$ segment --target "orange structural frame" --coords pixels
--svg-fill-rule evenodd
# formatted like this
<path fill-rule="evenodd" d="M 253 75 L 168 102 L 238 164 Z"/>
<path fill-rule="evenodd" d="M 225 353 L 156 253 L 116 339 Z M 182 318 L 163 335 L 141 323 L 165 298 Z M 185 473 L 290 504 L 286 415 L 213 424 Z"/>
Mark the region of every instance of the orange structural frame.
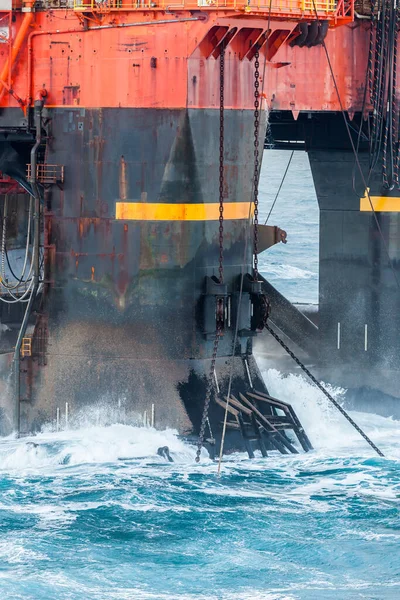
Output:
<path fill-rule="evenodd" d="M 338 110 L 339 104 L 322 46 L 307 48 L 293 47 L 293 42 L 299 34 L 298 22 L 318 19 L 329 21 L 330 27 L 326 39 L 343 105 L 354 110 L 361 106 L 367 56 L 368 24 L 336 27 L 340 23 L 351 22 L 354 14 L 354 1 L 288 0 L 252 0 L 243 4 L 232 0 L 184 0 L 173 10 L 165 2 L 113 0 L 101 2 L 75 0 L 74 8 L 60 10 L 55 9 L 32 12 L 32 1 L 26 2 L 20 11 L 13 11 L 13 19 L 9 18 L 10 51 L 0 58 L 0 105 L 26 109 L 38 95 L 46 93 L 46 106 L 93 108 L 101 107 L 173 109 L 190 108 L 215 108 L 219 106 L 218 83 L 221 44 L 225 46 L 225 105 L 227 109 L 252 109 L 254 102 L 254 59 L 256 52 L 260 53 L 262 91 L 268 108 L 283 110 Z"/>

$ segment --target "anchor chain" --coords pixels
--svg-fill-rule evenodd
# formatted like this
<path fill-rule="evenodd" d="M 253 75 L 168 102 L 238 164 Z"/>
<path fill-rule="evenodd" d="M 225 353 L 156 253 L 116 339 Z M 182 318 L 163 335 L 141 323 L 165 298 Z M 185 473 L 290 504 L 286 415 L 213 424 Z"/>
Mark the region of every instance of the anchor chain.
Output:
<path fill-rule="evenodd" d="M 254 92 L 254 168 L 253 191 L 254 215 L 254 244 L 253 248 L 254 260 L 254 280 L 258 282 L 258 205 L 259 203 L 258 198 L 259 172 L 260 168 L 259 151 L 260 104 L 259 79 L 260 75 L 259 70 L 260 65 L 259 60 L 259 52 L 257 48 L 255 55 Z"/>
<path fill-rule="evenodd" d="M 224 211 L 224 82 L 225 60 L 225 49 L 224 44 L 221 44 L 220 61 L 220 120 L 219 127 L 220 131 L 219 148 L 219 283 L 222 284 L 224 280 L 223 257 L 224 227 L 223 229 L 224 219 L 223 213 Z M 212 392 L 219 341 L 223 333 L 225 311 L 224 300 L 218 297 L 216 307 L 216 334 L 213 349 L 204 405 L 199 435 L 195 461 L 199 464 L 201 452 L 204 442 L 205 432 L 206 426 L 209 421 L 208 415 Z M 211 436 L 211 429 L 209 426 Z"/>
<path fill-rule="evenodd" d="M 260 163 L 259 141 L 260 127 L 260 97 L 259 86 L 260 72 L 259 51 L 258 46 L 255 53 L 254 88 L 254 165 L 253 188 L 254 218 L 253 227 L 254 231 L 253 260 L 254 258 L 253 279 L 254 282 L 259 282 L 258 261 L 258 243 L 259 189 Z M 269 314 L 269 305 L 267 297 L 261 290 L 261 286 L 251 294 L 253 313 L 251 320 L 251 329 L 258 332 L 262 331 L 266 325 Z"/>
<path fill-rule="evenodd" d="M 364 439 L 375 451 L 379 456 L 384 457 L 383 453 L 355 422 L 345 410 L 320 383 L 307 368 L 288 347 L 283 341 L 267 323 L 264 328 L 268 331 L 300 368 L 309 378 L 314 384 L 328 399 L 335 407 L 347 420 Z"/>
<path fill-rule="evenodd" d="M 399 173 L 400 148 L 399 137 L 399 127 L 400 109 L 398 99 L 396 94 L 397 90 L 397 79 L 398 57 L 398 34 L 400 23 L 400 10 L 398 6 L 396 9 L 396 16 L 394 32 L 393 47 L 393 108 L 394 114 L 392 119 L 393 123 L 393 144 L 394 168 L 393 181 L 398 190 L 400 188 Z"/>
<path fill-rule="evenodd" d="M 213 387 L 213 380 L 218 348 L 221 331 L 217 329 L 216 336 L 214 342 L 212 357 L 211 361 L 210 372 L 207 384 L 206 396 L 204 406 L 197 447 L 195 462 L 198 463 L 200 462 L 200 457 L 202 448 L 204 443 L 205 431 L 206 425 L 208 421 L 208 415 L 209 407 L 211 399 L 211 395 Z"/>
<path fill-rule="evenodd" d="M 220 283 L 223 283 L 224 274 L 223 271 L 223 213 L 224 207 L 223 203 L 224 189 L 224 80 L 225 58 L 225 49 L 224 44 L 221 45 L 220 62 L 220 121 L 219 126 L 220 130 L 219 147 L 219 277 Z"/>

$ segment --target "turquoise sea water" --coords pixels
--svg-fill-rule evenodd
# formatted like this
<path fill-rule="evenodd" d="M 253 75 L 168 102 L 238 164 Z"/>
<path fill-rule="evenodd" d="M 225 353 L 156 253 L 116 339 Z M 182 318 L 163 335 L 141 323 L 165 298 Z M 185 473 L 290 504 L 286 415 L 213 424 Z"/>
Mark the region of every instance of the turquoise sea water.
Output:
<path fill-rule="evenodd" d="M 268 221 L 268 225 L 277 225 L 287 232 L 287 245 L 279 244 L 260 255 L 260 272 L 290 300 L 294 302 L 318 303 L 319 210 L 307 154 L 303 152 L 295 152 L 289 166 L 288 172 Z M 263 163 L 260 179 L 260 222 L 264 223 L 269 214 L 292 153 L 270 150 L 264 152 Z"/>
<path fill-rule="evenodd" d="M 274 453 L 266 460 L 250 460 L 242 453 L 225 458 L 220 479 L 215 466 L 204 454 L 200 465 L 194 464 L 195 451 L 172 432 L 123 425 L 101 426 L 101 409 L 97 413 L 98 426 L 56 433 L 45 431 L 34 438 L 19 440 L 9 438 L 0 440 L 0 600 L 324 600 L 383 600 L 400 598 L 400 422 L 374 415 L 351 413 L 387 455 L 380 459 L 319 393 L 299 376 L 283 376 L 261 361 L 261 367 L 271 394 L 292 402 L 316 450 L 296 456 L 282 456 Z M 288 211 L 297 188 L 288 189 L 276 209 L 276 223 L 288 230 L 290 243 L 284 248 L 274 248 L 274 259 L 263 263 L 263 272 L 293 300 L 314 301 L 318 277 L 315 261 L 302 259 L 310 243 L 310 255 L 316 258 L 318 249 L 317 212 L 312 190 L 305 185 L 299 201 L 306 213 L 299 210 L 297 220 Z M 175 462 L 171 464 L 156 455 L 158 447 L 168 445 Z M 331 390 L 340 401 L 346 390 L 335 389 Z M 298 157 L 298 170 L 304 175 L 303 156 Z M 267 188 L 269 180 L 264 163 L 263 179 Z M 297 252 L 290 253 L 290 244 L 297 245 Z M 292 268 L 292 277 L 286 277 L 288 266 Z M 262 210 L 272 194 L 269 189 Z"/>

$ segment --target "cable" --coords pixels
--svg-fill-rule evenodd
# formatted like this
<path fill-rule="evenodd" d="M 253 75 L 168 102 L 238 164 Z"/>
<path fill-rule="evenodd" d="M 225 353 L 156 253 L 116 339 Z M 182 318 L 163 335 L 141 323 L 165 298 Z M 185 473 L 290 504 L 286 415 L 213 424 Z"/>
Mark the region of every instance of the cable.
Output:
<path fill-rule="evenodd" d="M 266 225 L 273 210 L 278 197 L 279 197 L 280 192 L 284 182 L 287 174 L 294 154 L 294 150 L 292 150 L 286 169 L 277 192 L 270 210 L 267 217 L 265 221 L 265 225 Z"/>
<path fill-rule="evenodd" d="M 8 283 L 4 283 L 6 275 L 5 271 L 6 237 L 6 230 L 8 203 L 8 196 L 6 196 L 4 203 L 3 228 L 1 253 L 2 251 L 1 276 L 2 274 L 1 284 L 5 289 L 10 290 L 17 289 L 22 282 L 27 283 L 23 279 L 26 269 L 29 251 L 31 225 L 32 209 L 33 205 L 32 196 L 30 198 L 28 221 L 27 239 L 26 243 L 25 256 L 22 272 L 20 277 L 14 276 L 19 282 L 15 285 L 8 285 Z M 33 266 L 33 262 L 31 261 L 30 269 L 26 280 L 28 280 L 32 273 Z M 10 265 L 9 260 L 7 254 L 7 260 L 9 267 Z"/>
<path fill-rule="evenodd" d="M 12 273 L 13 273 L 11 268 L 6 249 L 6 230 L 8 206 L 8 195 L 6 195 L 4 200 L 3 219 L 2 237 L 1 246 L 1 275 L 0 286 L 6 290 L 6 295 L 11 296 L 12 300 L 8 300 L 1 295 L 0 296 L 0 301 L 8 304 L 25 303 L 30 301 L 28 295 L 32 291 L 33 283 L 32 273 L 35 256 L 35 252 L 33 252 L 32 258 L 28 275 L 26 280 L 22 279 L 25 274 L 29 252 L 32 210 L 32 196 L 30 200 L 28 222 L 27 240 L 26 244 L 24 264 L 22 270 L 21 278 L 17 278 L 17 284 L 9 286 L 5 281 L 5 257 Z M 21 296 L 16 296 L 12 291 L 19 288 L 22 282 L 29 285 Z"/>
<path fill-rule="evenodd" d="M 8 255 L 7 245 L 5 245 L 5 253 L 7 264 L 8 267 L 11 274 L 15 279 L 21 283 L 26 283 L 30 281 L 31 281 L 31 276 L 29 279 L 23 280 L 17 277 L 17 276 L 14 272 L 10 263 Z M 44 262 L 44 253 L 42 250 L 41 254 L 40 263 L 40 269 L 42 270 Z"/>
<path fill-rule="evenodd" d="M 243 285 L 244 281 L 246 257 L 248 249 L 248 242 L 251 235 L 245 235 L 245 245 L 242 265 L 237 314 L 236 316 L 235 331 L 232 347 L 232 351 L 230 363 L 230 369 L 228 387 L 222 433 L 219 458 L 218 464 L 217 475 L 220 476 L 223 451 L 225 439 L 227 423 L 228 410 L 232 384 L 235 350 L 237 342 L 239 325 L 239 316 L 243 293 Z M 252 206 L 253 203 L 251 198 L 249 205 L 248 228 L 250 230 Z"/>

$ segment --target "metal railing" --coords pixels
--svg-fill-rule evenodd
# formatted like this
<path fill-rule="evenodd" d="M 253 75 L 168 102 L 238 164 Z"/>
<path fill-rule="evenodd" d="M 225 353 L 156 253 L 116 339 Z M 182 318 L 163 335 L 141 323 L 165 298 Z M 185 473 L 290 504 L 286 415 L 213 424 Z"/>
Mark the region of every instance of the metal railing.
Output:
<path fill-rule="evenodd" d="M 294 16 L 299 17 L 305 16 L 309 19 L 334 19 L 352 16 L 354 11 L 354 0 L 272 0 L 272 3 L 268 0 L 196 0 L 168 0 L 74 0 L 74 11 L 109 12 L 113 11 L 174 10 L 191 10 L 195 9 L 210 10 L 216 9 L 249 12 L 257 12 L 265 14 L 271 13 L 272 17 Z"/>
<path fill-rule="evenodd" d="M 36 164 L 36 179 L 41 183 L 51 185 L 49 184 L 64 183 L 64 166 L 62 165 Z M 27 164 L 27 175 L 28 181 L 30 180 L 32 175 L 32 171 L 31 164 Z"/>

